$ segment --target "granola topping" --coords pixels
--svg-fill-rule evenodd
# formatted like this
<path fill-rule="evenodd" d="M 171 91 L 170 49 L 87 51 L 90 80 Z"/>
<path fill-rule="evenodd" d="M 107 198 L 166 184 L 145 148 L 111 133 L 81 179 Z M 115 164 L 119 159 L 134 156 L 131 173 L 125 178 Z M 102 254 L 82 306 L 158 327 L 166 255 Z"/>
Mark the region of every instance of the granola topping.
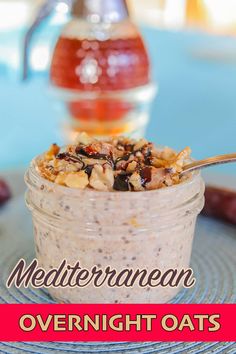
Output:
<path fill-rule="evenodd" d="M 50 181 L 67 187 L 80 189 L 91 188 L 101 191 L 138 191 L 151 190 L 168 187 L 182 182 L 182 180 L 189 177 L 181 177 L 181 173 L 185 165 L 189 162 L 191 150 L 187 147 L 179 153 L 169 148 L 158 148 L 152 143 L 144 139 L 136 140 L 123 137 L 116 137 L 101 141 L 82 133 L 78 137 L 74 145 L 69 145 L 65 147 L 61 148 L 54 143 L 38 163 L 38 168 L 41 175 Z"/>

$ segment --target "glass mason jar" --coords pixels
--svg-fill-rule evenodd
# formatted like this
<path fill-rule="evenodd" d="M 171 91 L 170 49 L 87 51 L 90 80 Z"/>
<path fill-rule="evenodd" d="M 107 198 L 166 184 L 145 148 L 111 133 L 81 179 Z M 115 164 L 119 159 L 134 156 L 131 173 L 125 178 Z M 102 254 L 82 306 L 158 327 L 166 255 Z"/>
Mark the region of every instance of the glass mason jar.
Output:
<path fill-rule="evenodd" d="M 25 177 L 28 188 L 26 199 L 27 204 L 32 213 L 34 227 L 36 251 L 39 265 L 47 271 L 60 265 L 65 258 L 70 266 L 79 261 L 82 268 L 90 270 L 95 266 L 103 270 L 108 266 L 119 271 L 126 269 L 146 269 L 150 272 L 158 268 L 163 272 L 169 269 L 185 269 L 189 266 L 196 219 L 204 205 L 204 182 L 198 172 L 178 185 L 157 190 L 140 192 L 101 192 L 90 189 L 82 190 L 72 189 L 55 184 L 41 177 L 37 170 L 37 157 L 32 163 Z M 181 287 L 140 287 L 137 283 L 132 287 L 116 287 L 110 288 L 105 285 L 95 289 L 93 284 L 83 288 L 48 288 L 50 295 L 57 301 L 65 303 L 163 303 L 167 302 L 176 295 Z"/>

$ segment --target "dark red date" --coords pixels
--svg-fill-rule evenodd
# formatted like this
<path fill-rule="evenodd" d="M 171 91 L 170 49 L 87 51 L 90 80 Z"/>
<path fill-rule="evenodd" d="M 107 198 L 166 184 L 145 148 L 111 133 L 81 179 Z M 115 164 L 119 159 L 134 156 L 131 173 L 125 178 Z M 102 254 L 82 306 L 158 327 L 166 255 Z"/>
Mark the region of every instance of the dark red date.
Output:
<path fill-rule="evenodd" d="M 207 186 L 205 194 L 205 206 L 202 213 L 207 216 L 213 217 L 236 225 L 236 192 L 231 190 L 223 189 L 215 187 Z"/>
<path fill-rule="evenodd" d="M 11 197 L 11 192 L 9 187 L 5 181 L 1 179 L 0 180 L 0 207 L 8 201 Z"/>

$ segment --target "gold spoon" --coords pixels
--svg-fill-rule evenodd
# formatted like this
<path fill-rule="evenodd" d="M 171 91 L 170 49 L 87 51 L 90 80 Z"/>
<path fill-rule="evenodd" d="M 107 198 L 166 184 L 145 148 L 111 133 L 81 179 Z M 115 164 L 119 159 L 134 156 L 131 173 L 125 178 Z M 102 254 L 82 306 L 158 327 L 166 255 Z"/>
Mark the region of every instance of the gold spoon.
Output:
<path fill-rule="evenodd" d="M 227 163 L 234 162 L 236 162 L 236 153 L 234 153 L 230 154 L 220 155 L 216 156 L 201 160 L 195 161 L 191 163 L 184 166 L 181 175 L 190 172 L 200 169 L 210 166 Z"/>

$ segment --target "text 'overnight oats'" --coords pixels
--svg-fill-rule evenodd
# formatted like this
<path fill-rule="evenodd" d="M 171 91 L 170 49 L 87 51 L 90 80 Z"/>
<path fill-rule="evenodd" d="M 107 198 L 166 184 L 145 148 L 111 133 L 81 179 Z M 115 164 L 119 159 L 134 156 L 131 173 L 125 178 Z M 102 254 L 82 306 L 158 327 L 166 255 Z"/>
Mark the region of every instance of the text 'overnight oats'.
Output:
<path fill-rule="evenodd" d="M 82 133 L 78 138 L 75 145 L 71 145 L 61 148 L 54 144 L 38 163 L 38 167 L 42 176 L 49 180 L 58 184 L 73 188 L 83 189 L 87 187 L 102 191 L 137 191 L 152 190 L 170 186 L 177 184 L 181 182 L 180 174 L 183 170 L 183 166 L 189 161 L 190 148 L 186 148 L 178 154 L 173 150 L 169 148 L 157 149 L 154 144 L 142 139 L 137 141 L 126 138 L 115 138 L 104 141 L 95 140 L 87 135 Z"/>
<path fill-rule="evenodd" d="M 189 268 L 192 245 L 196 219 L 203 206 L 204 200 L 204 184 L 199 172 L 180 176 L 184 166 L 190 161 L 190 149 L 186 148 L 179 153 L 169 148 L 158 148 L 153 144 L 143 139 L 133 140 L 123 137 L 100 141 L 92 138 L 82 133 L 74 144 L 61 148 L 53 144 L 49 151 L 37 157 L 33 160 L 25 178 L 28 188 L 25 201 L 32 212 L 38 264 L 47 272 L 58 267 L 64 259 L 69 264 L 80 263 L 83 269 L 95 269 L 98 273 L 106 269 L 114 269 L 118 273 L 145 270 L 148 274 L 157 269 L 167 274 L 169 269 L 180 271 Z M 71 303 L 161 303 L 169 301 L 179 290 L 182 286 L 174 287 L 169 286 L 154 288 L 150 286 L 142 287 L 135 283 L 132 287 L 110 287 L 106 285 L 96 288 L 91 284 L 83 288 L 69 287 L 49 287 L 48 290 L 53 298 L 60 302 Z"/>

